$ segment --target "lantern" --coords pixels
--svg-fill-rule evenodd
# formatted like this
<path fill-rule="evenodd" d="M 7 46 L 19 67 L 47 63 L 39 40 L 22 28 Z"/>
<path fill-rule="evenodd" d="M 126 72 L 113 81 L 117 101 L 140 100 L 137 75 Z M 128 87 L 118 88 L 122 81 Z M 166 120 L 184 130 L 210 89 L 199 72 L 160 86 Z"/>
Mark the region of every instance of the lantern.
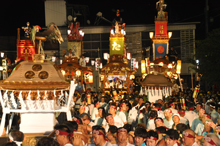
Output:
<path fill-rule="evenodd" d="M 135 76 L 134 75 L 130 75 L 130 78 L 131 80 L 135 78 Z"/>
<path fill-rule="evenodd" d="M 172 32 L 168 32 L 168 38 L 171 38 L 172 36 Z"/>
<path fill-rule="evenodd" d="M 131 53 L 127 53 L 127 59 L 130 60 L 131 58 Z"/>
<path fill-rule="evenodd" d="M 165 64 L 163 62 L 159 62 L 158 64 L 159 66 L 163 66 Z"/>
<path fill-rule="evenodd" d="M 85 57 L 85 62 L 88 63 L 89 63 L 89 57 Z"/>
<path fill-rule="evenodd" d="M 170 69 L 174 66 L 172 64 L 168 64 L 168 68 L 170 68 Z"/>
<path fill-rule="evenodd" d="M 179 74 L 181 73 L 181 60 L 177 60 L 177 62 L 176 73 Z"/>
<path fill-rule="evenodd" d="M 91 60 L 91 64 L 92 66 L 96 63 L 95 62 L 94 60 Z"/>
<path fill-rule="evenodd" d="M 154 35 L 154 32 L 149 32 L 149 37 L 152 39 Z"/>
<path fill-rule="evenodd" d="M 145 58 L 146 63 L 146 67 L 148 67 L 149 63 L 149 58 Z"/>
<path fill-rule="evenodd" d="M 145 60 L 141 60 L 141 73 L 145 74 L 146 72 L 145 64 Z"/>
<path fill-rule="evenodd" d="M 76 73 L 77 76 L 80 76 L 81 75 L 81 71 L 79 70 L 77 70 Z"/>
<path fill-rule="evenodd" d="M 104 53 L 103 55 L 105 60 L 108 60 L 109 56 L 109 54 L 108 53 Z"/>

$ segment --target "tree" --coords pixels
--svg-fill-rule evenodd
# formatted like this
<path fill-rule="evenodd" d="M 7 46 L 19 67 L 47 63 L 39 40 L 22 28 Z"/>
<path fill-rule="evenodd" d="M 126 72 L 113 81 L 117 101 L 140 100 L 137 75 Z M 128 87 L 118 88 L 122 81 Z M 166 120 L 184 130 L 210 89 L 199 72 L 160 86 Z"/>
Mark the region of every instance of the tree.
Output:
<path fill-rule="evenodd" d="M 208 83 L 215 84 L 213 83 L 218 83 L 216 84 L 220 85 L 220 28 L 218 28 L 209 33 L 209 35 L 203 40 L 197 41 L 196 44 L 197 45 L 196 50 L 196 55 L 195 53 L 196 60 L 199 60 L 199 68 L 196 70 L 202 75 L 202 79 Z"/>

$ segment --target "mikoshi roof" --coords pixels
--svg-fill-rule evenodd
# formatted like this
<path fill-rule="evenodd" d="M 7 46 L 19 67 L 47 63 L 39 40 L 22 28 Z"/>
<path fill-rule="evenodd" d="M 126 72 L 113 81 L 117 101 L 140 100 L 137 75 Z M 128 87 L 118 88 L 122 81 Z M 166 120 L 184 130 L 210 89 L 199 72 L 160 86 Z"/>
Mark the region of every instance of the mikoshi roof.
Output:
<path fill-rule="evenodd" d="M 93 70 L 91 68 L 87 67 L 83 67 L 78 64 L 79 63 L 69 62 L 70 63 L 66 62 L 62 64 L 59 66 L 61 69 L 72 71 L 75 70 L 79 69 L 77 70 L 88 71 L 93 72 Z"/>
<path fill-rule="evenodd" d="M 65 80 L 59 69 L 54 63 L 50 61 L 45 60 L 41 62 L 27 61 L 23 61 L 18 64 L 14 69 L 10 76 L 7 79 L 0 81 L 0 88 L 4 90 L 52 90 L 56 89 L 59 90 L 68 89 L 70 85 Z"/>
<path fill-rule="evenodd" d="M 107 70 L 108 70 L 108 73 L 115 72 L 125 72 L 125 70 L 128 71 L 135 72 L 137 71 L 132 71 L 131 69 L 127 64 L 120 61 L 112 61 L 110 62 L 104 66 L 101 70 L 101 72 L 103 72 Z"/>
<path fill-rule="evenodd" d="M 148 74 L 142 82 L 140 82 L 142 86 L 146 86 L 159 87 L 173 86 L 173 83 L 170 82 L 168 78 L 167 78 L 162 74 L 158 74 L 156 75 L 152 74 Z"/>

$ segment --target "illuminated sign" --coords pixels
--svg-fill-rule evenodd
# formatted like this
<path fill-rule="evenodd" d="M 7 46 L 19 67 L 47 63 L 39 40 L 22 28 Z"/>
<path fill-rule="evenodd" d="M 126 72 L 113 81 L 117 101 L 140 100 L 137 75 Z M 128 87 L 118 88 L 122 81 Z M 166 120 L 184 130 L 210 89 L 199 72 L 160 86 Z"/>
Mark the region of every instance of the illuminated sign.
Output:
<path fill-rule="evenodd" d="M 123 55 L 124 54 L 123 49 L 124 51 L 124 37 L 110 37 L 110 55 L 119 54 Z"/>

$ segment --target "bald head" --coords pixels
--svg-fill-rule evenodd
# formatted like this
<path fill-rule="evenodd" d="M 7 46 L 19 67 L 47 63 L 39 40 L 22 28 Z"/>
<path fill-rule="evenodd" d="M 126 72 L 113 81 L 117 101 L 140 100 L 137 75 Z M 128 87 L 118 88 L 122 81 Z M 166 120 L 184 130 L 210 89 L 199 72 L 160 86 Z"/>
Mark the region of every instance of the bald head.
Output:
<path fill-rule="evenodd" d="M 186 146 L 192 146 L 192 145 L 195 141 L 195 135 L 194 131 L 190 129 L 186 129 L 183 133 L 183 137 L 182 141 L 183 139 L 183 144 Z"/>

